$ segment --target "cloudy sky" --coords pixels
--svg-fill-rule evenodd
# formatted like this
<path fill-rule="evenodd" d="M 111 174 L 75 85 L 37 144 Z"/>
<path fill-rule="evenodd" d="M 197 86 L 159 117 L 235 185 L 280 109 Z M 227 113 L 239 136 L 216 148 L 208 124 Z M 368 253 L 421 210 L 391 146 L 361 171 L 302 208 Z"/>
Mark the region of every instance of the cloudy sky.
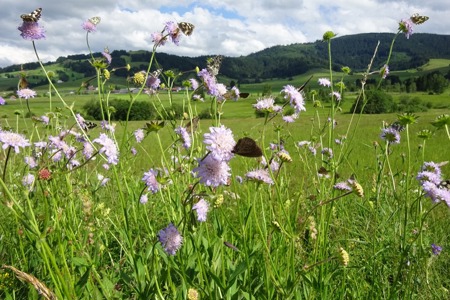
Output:
<path fill-rule="evenodd" d="M 409 0 L 405 1 L 389 0 L 277 0 L 273 1 L 265 0 L 204 0 L 200 1 L 184 0 L 58 0 L 26 0 L 1 0 L 2 6 L 0 13 L 0 67 L 28 62 L 36 61 L 31 42 L 22 39 L 17 28 L 21 23 L 20 14 L 28 13 L 41 6 L 43 10 L 40 24 L 44 26 L 47 38 L 36 42 L 39 55 L 43 61 L 52 61 L 61 56 L 80 53 L 87 53 L 86 34 L 80 26 L 83 21 L 94 16 L 100 16 L 102 20 L 98 26 L 98 30 L 89 37 L 91 47 L 94 52 L 102 51 L 106 45 L 112 51 L 117 49 L 132 50 L 144 49 L 151 50 L 152 44 L 150 34 L 162 30 L 165 21 L 172 20 L 178 22 L 185 21 L 195 24 L 194 34 L 189 37 L 182 36 L 179 47 L 169 43 L 157 50 L 161 52 L 190 56 L 221 54 L 229 56 L 238 56 L 256 52 L 274 45 L 285 45 L 295 43 L 313 42 L 320 39 L 325 31 L 331 30 L 341 36 L 351 34 L 373 32 L 397 32 L 399 20 L 416 13 L 430 17 L 429 21 L 414 28 L 415 32 L 450 34 L 450 6 L 447 0 Z"/>

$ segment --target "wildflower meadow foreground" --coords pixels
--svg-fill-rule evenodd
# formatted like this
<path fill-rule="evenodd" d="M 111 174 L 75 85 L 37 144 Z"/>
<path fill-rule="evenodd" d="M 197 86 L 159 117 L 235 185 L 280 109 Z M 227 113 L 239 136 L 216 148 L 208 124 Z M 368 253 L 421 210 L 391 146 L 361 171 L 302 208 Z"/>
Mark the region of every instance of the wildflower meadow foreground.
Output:
<path fill-rule="evenodd" d="M 171 89 L 174 81 L 180 74 L 158 65 L 153 56 L 160 47 L 175 47 L 195 32 L 195 25 L 168 21 L 161 30 L 148 36 L 154 41 L 153 54 L 146 70 L 130 73 L 127 84 L 138 88 L 138 93 L 131 93 L 126 121 L 118 123 L 111 121 L 116 109 L 110 101 L 111 56 L 106 48 L 100 55 L 91 54 L 90 63 L 96 72 L 94 83 L 101 120 L 89 120 L 84 112 L 74 110 L 52 83 L 51 73 L 41 64 L 38 53 L 39 43 L 45 43 L 46 30 L 39 24 L 42 9 L 22 15 L 23 23 L 19 28 L 21 38 L 28 39 L 49 81 L 48 112 L 40 116 L 31 115 L 37 91 L 29 89 L 23 77 L 18 85 L 17 95 L 28 114 L 17 114 L 14 121 L 2 122 L 0 131 L 1 169 L 0 286 L 0 299 L 385 299 L 449 299 L 450 295 L 448 241 L 450 190 L 449 152 L 439 154 L 440 161 L 431 161 L 428 150 L 434 144 L 450 144 L 450 115 L 437 115 L 430 129 L 421 129 L 415 114 L 394 115 L 392 122 L 380 126 L 379 133 L 371 138 L 374 143 L 361 150 L 355 137 L 362 121 L 362 114 L 352 114 L 343 135 L 337 133 L 342 95 L 345 89 L 344 78 L 335 79 L 330 65 L 334 32 L 325 32 L 323 39 L 330 52 L 329 78 L 311 78 L 327 91 L 328 98 L 307 106 L 303 88 L 309 83 L 288 84 L 275 95 L 261 97 L 247 106 L 260 117 L 252 128 L 244 133 L 224 123 L 228 102 L 239 100 L 242 95 L 237 87 L 231 88 L 217 81 L 222 57 L 209 58 L 204 69 L 185 70 L 193 76 L 183 82 L 182 114 L 175 113 L 172 94 L 161 95 L 163 85 Z M 365 82 L 370 75 L 381 83 L 390 71 L 389 62 L 398 35 L 411 36 L 414 27 L 426 21 L 427 17 L 414 15 L 399 22 L 399 29 L 392 43 L 388 60 L 378 69 L 369 61 L 367 70 L 362 76 L 358 99 L 365 104 Z M 145 93 L 158 113 L 158 119 L 138 123 L 129 121 L 130 110 Z M 301 129 L 311 133 L 310 139 L 300 140 L 292 129 L 308 108 L 316 110 L 311 127 Z M 93 34 L 101 34 L 101 19 L 94 16 L 82 23 L 88 49 Z M 200 118 L 196 106 L 201 101 L 210 102 L 209 118 Z M 365 151 L 370 167 L 363 167 L 352 157 L 359 151 Z M 420 151 L 411 141 L 416 132 L 421 141 Z M 64 104 L 63 110 L 54 109 L 55 102 Z M 350 72 L 350 68 L 342 68 L 344 76 Z"/>

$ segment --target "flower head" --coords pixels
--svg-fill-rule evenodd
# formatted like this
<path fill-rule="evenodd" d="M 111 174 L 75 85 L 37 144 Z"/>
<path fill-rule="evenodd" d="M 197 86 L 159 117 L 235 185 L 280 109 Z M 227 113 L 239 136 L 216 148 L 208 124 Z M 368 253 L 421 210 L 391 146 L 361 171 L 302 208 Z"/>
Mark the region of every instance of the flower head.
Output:
<path fill-rule="evenodd" d="M 178 249 L 181 247 L 183 239 L 177 228 L 171 223 L 165 228 L 159 231 L 158 237 L 160 242 L 162 245 L 166 253 L 170 255 L 175 255 Z"/>
<path fill-rule="evenodd" d="M 19 31 L 21 31 L 21 35 L 23 39 L 28 40 L 38 40 L 43 39 L 47 36 L 45 36 L 45 31 L 43 27 L 39 26 L 38 22 L 28 22 L 24 21 L 20 27 L 18 27 Z"/>
<path fill-rule="evenodd" d="M 81 25 L 83 29 L 89 33 L 95 32 L 97 29 L 96 25 L 92 22 L 90 20 L 86 20 L 86 21 L 81 24 L 83 25 Z"/>
<path fill-rule="evenodd" d="M 191 138 L 185 127 L 180 126 L 175 129 L 175 131 L 181 138 L 183 142 L 183 146 L 185 149 L 189 149 L 191 146 Z"/>
<path fill-rule="evenodd" d="M 327 87 L 331 87 L 331 81 L 329 79 L 325 78 L 319 78 L 318 81 L 319 85 L 325 86 Z"/>
<path fill-rule="evenodd" d="M 197 220 L 200 222 L 205 222 L 207 218 L 207 214 L 209 210 L 209 203 L 205 200 L 202 198 L 196 203 L 192 206 L 192 210 L 196 211 L 197 215 Z"/>
<path fill-rule="evenodd" d="M 94 143 L 97 143 L 103 146 L 99 151 L 99 153 L 102 153 L 106 155 L 108 162 L 108 163 L 116 165 L 118 162 L 119 151 L 114 141 L 105 134 L 101 133 L 99 137 L 93 140 Z"/>
<path fill-rule="evenodd" d="M 27 99 L 32 98 L 34 98 L 37 94 L 36 92 L 28 88 L 24 88 L 17 91 L 17 95 L 21 98 Z"/>
<path fill-rule="evenodd" d="M 35 181 L 35 177 L 34 175 L 29 173 L 22 178 L 22 182 L 23 186 L 24 186 L 28 187 L 30 191 L 32 190 L 34 181 Z"/>
<path fill-rule="evenodd" d="M 304 99 L 301 93 L 298 89 L 291 85 L 285 85 L 281 92 L 285 94 L 284 98 L 289 100 L 290 101 L 290 105 L 294 108 L 296 114 L 300 113 L 300 111 L 306 111 L 306 109 L 304 105 Z"/>
<path fill-rule="evenodd" d="M 0 129 L 0 143 L 3 143 L 2 148 L 6 150 L 9 146 L 10 147 L 14 149 L 15 153 L 19 153 L 20 151 L 19 147 L 20 148 L 24 148 L 31 145 L 28 139 L 27 139 L 22 135 L 17 133 L 6 131 L 1 131 Z"/>
<path fill-rule="evenodd" d="M 437 245 L 433 244 L 431 245 L 432 251 L 432 253 L 435 255 L 439 255 L 442 250 L 442 247 L 441 247 Z"/>
<path fill-rule="evenodd" d="M 274 184 L 274 182 L 269 173 L 266 169 L 259 169 L 257 170 L 251 171 L 249 172 L 245 175 L 248 180 L 259 182 L 261 183 Z"/>
<path fill-rule="evenodd" d="M 210 127 L 210 133 L 204 133 L 204 142 L 207 146 L 206 145 L 206 149 L 210 151 L 213 158 L 217 160 L 229 161 L 233 156 L 232 151 L 236 143 L 233 137 L 233 132 L 223 125 L 219 127 Z"/>
<path fill-rule="evenodd" d="M 399 144 L 400 142 L 400 134 L 398 131 L 391 127 L 389 127 L 384 129 L 383 128 L 381 135 L 380 134 L 381 139 L 385 140 L 386 141 L 390 144 Z"/>
<path fill-rule="evenodd" d="M 413 21 L 409 18 L 407 19 L 402 19 L 399 23 L 399 31 L 404 33 L 407 39 L 413 34 Z"/>
<path fill-rule="evenodd" d="M 111 64 L 112 58 L 111 54 L 107 51 L 104 51 L 101 53 L 108 63 L 109 64 Z"/>
<path fill-rule="evenodd" d="M 5 105 L 6 103 L 5 99 L 4 98 L 0 96 L 0 105 Z"/>
<path fill-rule="evenodd" d="M 147 187 L 147 190 L 152 193 L 154 194 L 159 191 L 160 187 L 160 185 L 156 177 L 158 174 L 157 170 L 151 169 L 147 172 L 145 172 L 143 178 L 142 176 L 142 181 L 144 181 Z"/>
<path fill-rule="evenodd" d="M 148 196 L 147 194 L 143 194 L 140 198 L 139 200 L 141 204 L 146 204 L 148 201 Z"/>
<path fill-rule="evenodd" d="M 192 170 L 196 173 L 196 177 L 200 177 L 200 183 L 207 185 L 205 186 L 217 187 L 221 185 L 226 185 L 231 175 L 230 172 L 231 168 L 229 166 L 226 161 L 214 159 L 212 155 L 210 154 L 203 159 L 199 161 L 199 166 Z"/>
<path fill-rule="evenodd" d="M 270 96 L 268 97 L 258 99 L 256 104 L 253 104 L 253 106 L 257 111 L 265 113 L 277 113 L 281 111 L 282 107 L 278 105 L 275 105 L 275 101 L 273 97 Z"/>
<path fill-rule="evenodd" d="M 141 128 L 140 128 L 136 130 L 135 129 L 134 134 L 135 138 L 137 142 L 137 143 L 141 143 L 145 136 L 144 134 L 144 130 Z"/>
<path fill-rule="evenodd" d="M 179 28 L 177 23 L 172 21 L 169 21 L 165 23 L 164 31 L 167 31 L 172 41 L 175 45 L 179 45 L 180 37 L 181 30 Z"/>

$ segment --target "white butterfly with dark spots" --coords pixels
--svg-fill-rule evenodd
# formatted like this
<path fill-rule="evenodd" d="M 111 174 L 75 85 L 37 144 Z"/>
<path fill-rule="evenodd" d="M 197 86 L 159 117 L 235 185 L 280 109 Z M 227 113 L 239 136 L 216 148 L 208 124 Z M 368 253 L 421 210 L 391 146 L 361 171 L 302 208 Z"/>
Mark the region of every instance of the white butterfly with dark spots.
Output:
<path fill-rule="evenodd" d="M 101 18 L 97 16 L 95 16 L 89 19 L 87 20 L 94 25 L 98 25 L 101 21 Z"/>
<path fill-rule="evenodd" d="M 186 22 L 181 22 L 177 24 L 180 29 L 182 33 L 188 36 L 190 36 L 191 35 L 195 27 L 193 24 Z"/>
<path fill-rule="evenodd" d="M 42 8 L 37 8 L 32 12 L 28 14 L 23 14 L 20 16 L 24 22 L 38 22 L 41 16 Z"/>

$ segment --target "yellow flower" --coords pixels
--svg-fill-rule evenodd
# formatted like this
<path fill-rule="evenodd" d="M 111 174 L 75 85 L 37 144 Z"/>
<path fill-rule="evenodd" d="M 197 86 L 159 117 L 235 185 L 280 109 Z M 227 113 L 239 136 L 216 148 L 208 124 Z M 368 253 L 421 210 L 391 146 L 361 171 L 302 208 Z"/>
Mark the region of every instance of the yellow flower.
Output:
<path fill-rule="evenodd" d="M 143 72 L 138 72 L 134 74 L 133 78 L 133 82 L 138 85 L 142 85 L 144 83 L 145 79 L 145 73 Z"/>
<path fill-rule="evenodd" d="M 110 73 L 107 69 L 103 69 L 103 72 L 104 78 L 108 80 L 109 78 L 110 80 Z"/>
<path fill-rule="evenodd" d="M 340 258 L 341 264 L 346 267 L 348 265 L 349 261 L 349 255 L 347 251 L 346 251 L 341 247 L 339 248 Z"/>
<path fill-rule="evenodd" d="M 189 288 L 187 296 L 188 298 L 188 300 L 197 300 L 199 299 L 199 295 L 198 291 L 192 288 Z"/>

